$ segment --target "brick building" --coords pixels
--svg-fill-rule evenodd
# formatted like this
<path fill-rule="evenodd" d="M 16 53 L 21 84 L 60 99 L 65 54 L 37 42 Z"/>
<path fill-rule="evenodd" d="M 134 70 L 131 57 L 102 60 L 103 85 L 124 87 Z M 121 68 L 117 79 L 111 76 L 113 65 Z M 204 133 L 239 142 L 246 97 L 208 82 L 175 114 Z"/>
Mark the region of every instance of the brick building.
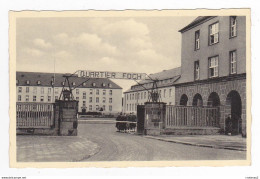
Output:
<path fill-rule="evenodd" d="M 180 30 L 182 37 L 181 64 L 181 78 L 176 82 L 175 91 L 175 101 L 176 105 L 198 106 L 218 106 L 220 109 L 219 127 L 223 130 L 225 130 L 225 120 L 230 114 L 232 121 L 232 127 L 235 134 L 241 134 L 246 135 L 246 16 L 199 16 L 192 22 Z"/>
<path fill-rule="evenodd" d="M 180 78 L 180 74 L 181 68 L 179 67 L 180 68 L 175 68 L 168 70 L 164 70 L 164 71 L 149 75 L 152 79 L 156 79 L 158 80 L 157 84 L 159 92 L 161 97 L 161 101 L 166 103 L 169 105 L 174 105 L 175 103 L 175 89 L 174 85 L 175 81 L 179 79 Z M 133 85 L 130 89 L 125 92 L 124 91 L 123 111 L 126 113 L 136 113 L 137 107 L 137 105 L 142 105 L 146 102 L 148 101 L 148 91 L 152 91 L 151 90 L 153 86 L 153 81 L 151 80 L 144 80 L 139 82 L 139 84 Z"/>
<path fill-rule="evenodd" d="M 79 101 L 79 107 L 78 111 L 81 112 L 84 107 L 88 111 L 98 111 L 102 108 L 104 113 L 116 113 L 121 112 L 122 108 L 122 88 L 110 80 L 106 78 L 91 78 L 86 82 L 87 78 L 74 77 L 70 78 L 71 87 L 74 88 L 73 93 L 75 100 Z M 35 102 L 50 103 L 54 103 L 56 99 L 59 99 L 62 89 L 64 85 L 64 79 L 63 74 L 57 73 L 56 74 L 50 73 L 28 72 L 16 72 L 16 90 L 17 102 Z"/>

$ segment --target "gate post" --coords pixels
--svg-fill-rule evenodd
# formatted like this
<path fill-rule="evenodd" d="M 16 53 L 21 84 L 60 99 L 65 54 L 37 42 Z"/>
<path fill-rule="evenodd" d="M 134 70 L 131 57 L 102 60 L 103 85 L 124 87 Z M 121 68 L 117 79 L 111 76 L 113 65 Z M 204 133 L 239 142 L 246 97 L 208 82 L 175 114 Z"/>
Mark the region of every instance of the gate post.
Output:
<path fill-rule="evenodd" d="M 145 126 L 144 124 L 145 129 L 145 133 L 148 135 L 158 135 L 162 134 L 163 130 L 165 129 L 166 109 L 166 103 L 160 102 L 146 102 L 145 105 Z"/>
<path fill-rule="evenodd" d="M 78 101 L 73 100 L 69 101 L 60 100 L 56 100 L 55 103 L 55 115 L 58 115 L 56 116 L 55 117 L 55 126 L 57 123 L 58 127 L 58 134 L 64 136 L 77 136 L 77 131 L 78 121 L 77 117 L 78 107 Z"/>

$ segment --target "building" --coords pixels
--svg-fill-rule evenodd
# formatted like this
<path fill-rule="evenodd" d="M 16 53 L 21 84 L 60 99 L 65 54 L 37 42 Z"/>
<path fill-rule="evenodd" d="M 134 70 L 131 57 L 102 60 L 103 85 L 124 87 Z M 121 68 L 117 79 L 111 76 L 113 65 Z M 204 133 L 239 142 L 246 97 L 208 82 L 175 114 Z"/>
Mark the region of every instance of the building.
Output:
<path fill-rule="evenodd" d="M 211 106 L 220 107 L 220 118 L 219 124 L 221 129 L 225 131 L 225 121 L 229 115 L 231 115 L 232 123 L 232 127 L 235 133 L 246 135 L 246 16 L 200 16 L 179 31 L 182 35 L 181 66 L 181 78 L 176 82 L 175 95 L 175 105 L 200 106 Z"/>
<path fill-rule="evenodd" d="M 105 78 L 91 78 L 87 79 L 82 77 L 76 77 L 74 76 L 69 78 L 71 87 L 74 88 L 73 93 L 75 100 L 79 101 L 79 111 L 80 113 L 84 107 L 88 111 L 100 111 L 102 107 L 103 113 L 117 113 L 122 111 L 122 88 L 113 82 L 109 79 Z M 54 103 L 56 99 L 59 99 L 62 89 L 65 84 L 63 74 L 57 73 L 53 74 L 53 73 L 24 72 L 23 72 L 16 72 L 16 86 L 17 102 L 31 102 Z"/>
<path fill-rule="evenodd" d="M 152 79 L 154 79 L 158 80 L 157 84 L 159 92 L 161 97 L 161 101 L 166 103 L 169 105 L 174 105 L 175 103 L 175 87 L 173 86 L 175 82 L 179 77 L 180 79 L 180 73 L 181 69 L 180 67 L 178 68 L 171 69 L 169 70 L 165 70 L 161 72 L 149 75 Z M 151 80 L 144 80 L 139 82 L 139 84 L 133 85 L 130 89 L 125 92 L 124 93 L 123 112 L 128 113 L 136 113 L 137 107 L 137 105 L 142 105 L 146 102 L 148 101 L 148 92 L 152 90 L 153 85 L 153 81 Z"/>

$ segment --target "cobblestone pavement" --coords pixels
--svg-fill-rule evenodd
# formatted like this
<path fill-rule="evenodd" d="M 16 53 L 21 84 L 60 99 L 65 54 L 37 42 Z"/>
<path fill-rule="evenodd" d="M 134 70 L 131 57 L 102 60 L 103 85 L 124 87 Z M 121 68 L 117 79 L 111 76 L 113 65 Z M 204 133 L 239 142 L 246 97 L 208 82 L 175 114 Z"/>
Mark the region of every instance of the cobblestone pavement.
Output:
<path fill-rule="evenodd" d="M 96 143 L 101 147 L 98 153 L 88 158 L 83 161 L 145 161 L 188 160 L 241 160 L 246 159 L 246 151 L 240 151 L 221 149 L 202 147 L 187 145 L 180 144 L 151 139 L 133 134 L 131 134 L 116 132 L 115 124 L 97 124 L 85 123 L 79 125 L 79 136 L 87 136 L 92 141 Z"/>
<path fill-rule="evenodd" d="M 167 136 L 146 136 L 147 138 L 151 138 L 164 141 L 177 143 L 191 145 L 197 146 L 214 148 L 235 150 L 246 151 L 246 138 L 242 138 L 241 134 L 236 136 L 218 135 L 201 135 L 181 136 L 169 136 L 165 135 Z"/>
<path fill-rule="evenodd" d="M 89 157 L 95 154 L 99 150 L 99 146 L 95 143 L 94 143 L 87 139 L 80 136 L 39 136 L 21 135 L 17 135 L 17 161 L 20 162 L 62 162 L 64 161 L 69 162 L 80 161 Z"/>

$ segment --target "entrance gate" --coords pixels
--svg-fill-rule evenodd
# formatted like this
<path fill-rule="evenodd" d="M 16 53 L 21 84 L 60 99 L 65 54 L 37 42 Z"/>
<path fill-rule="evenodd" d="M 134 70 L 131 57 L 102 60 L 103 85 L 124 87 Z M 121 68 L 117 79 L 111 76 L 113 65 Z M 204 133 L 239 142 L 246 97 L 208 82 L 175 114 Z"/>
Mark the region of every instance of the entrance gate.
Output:
<path fill-rule="evenodd" d="M 144 130 L 145 118 L 145 106 L 143 105 L 137 105 L 137 133 L 140 134 L 144 134 Z"/>

